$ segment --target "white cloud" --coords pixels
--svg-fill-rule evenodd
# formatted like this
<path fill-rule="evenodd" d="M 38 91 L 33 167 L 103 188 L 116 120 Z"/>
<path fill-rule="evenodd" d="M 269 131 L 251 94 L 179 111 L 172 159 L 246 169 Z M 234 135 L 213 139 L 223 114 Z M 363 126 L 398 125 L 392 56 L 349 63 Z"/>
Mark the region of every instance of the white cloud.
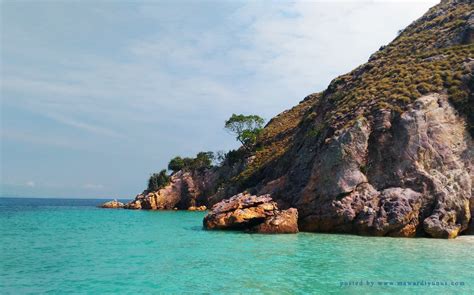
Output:
<path fill-rule="evenodd" d="M 26 184 L 24 184 L 28 187 L 32 187 L 31 188 L 35 187 L 35 182 L 30 180 L 31 181 L 26 182 Z"/>
<path fill-rule="evenodd" d="M 113 120 L 132 120 L 151 113 L 160 117 L 179 112 L 191 116 L 198 105 L 209 105 L 210 112 L 229 112 L 233 107 L 248 111 L 262 107 L 267 116 L 273 115 L 298 101 L 307 94 L 324 88 L 332 78 L 348 71 L 366 60 L 371 53 L 394 37 L 397 31 L 419 15 L 435 1 L 396 4 L 396 3 L 352 2 L 282 2 L 269 4 L 264 2 L 247 2 L 224 18 L 225 23 L 209 28 L 201 24 L 205 15 L 196 14 L 192 6 L 185 9 L 153 3 L 144 4 L 137 10 L 155 21 L 157 33 L 153 32 L 135 38 L 125 39 L 118 51 L 126 55 L 122 59 L 101 54 L 76 54 L 73 59 L 58 57 L 56 66 L 60 68 L 60 74 L 29 68 L 21 69 L 17 67 L 3 79 L 3 88 L 8 91 L 22 94 L 23 99 L 7 95 L 6 99 L 38 112 L 45 114 L 61 123 L 95 133 L 112 136 L 118 136 Z M 86 120 L 74 119 L 77 115 L 103 113 L 98 122 L 110 117 L 112 122 L 101 122 L 93 124 Z M 8 64 L 6 69 L 10 70 L 13 66 Z"/>
<path fill-rule="evenodd" d="M 131 187 L 129 194 L 144 183 L 131 183 L 129 179 L 137 179 L 136 174 L 147 176 L 151 169 L 165 165 L 169 157 L 179 153 L 187 157 L 200 150 L 215 150 L 233 148 L 237 144 L 223 130 L 223 122 L 230 113 L 257 113 L 268 119 L 295 104 L 311 92 L 323 90 L 333 78 L 350 70 L 367 60 L 370 54 L 395 37 L 398 30 L 406 26 L 438 1 L 415 2 L 346 1 L 308 2 L 175 2 L 136 2 L 130 6 L 115 2 L 103 2 L 94 7 L 78 2 L 72 6 L 57 2 L 43 2 L 34 7 L 42 9 L 40 14 L 29 4 L 12 9 L 5 3 L 2 22 L 2 111 L 12 112 L 9 121 L 2 122 L 2 140 L 12 140 L 33 150 L 35 145 L 49 145 L 78 151 L 73 157 L 87 157 L 94 166 L 85 168 L 81 175 L 67 176 L 84 183 L 91 177 L 104 184 L 116 183 L 103 161 L 113 153 L 122 153 L 124 172 L 120 171 L 121 184 Z M 57 172 L 75 167 L 64 167 L 69 155 L 48 156 L 43 173 L 47 179 L 56 179 Z M 11 163 L 26 154 L 9 152 L 3 156 L 11 158 Z M 30 172 L 3 166 L 4 171 L 17 171 L 17 178 Z M 99 189 L 96 184 L 75 185 L 85 190 Z M 34 174 L 26 177 L 39 180 Z"/>
<path fill-rule="evenodd" d="M 36 134 L 30 131 L 24 130 L 20 130 L 13 128 L 8 128 L 2 127 L 1 132 L 1 140 L 9 140 L 29 145 L 42 145 L 51 146 L 69 149 L 82 149 L 83 145 L 79 145 L 68 140 L 63 137 L 54 136 L 54 135 L 41 134 Z"/>
<path fill-rule="evenodd" d="M 45 116 L 50 118 L 58 122 L 59 123 L 67 125 L 83 130 L 97 134 L 112 137 L 120 138 L 124 138 L 126 137 L 122 134 L 118 133 L 117 131 L 90 124 L 74 120 L 74 119 L 58 114 L 44 114 Z"/>

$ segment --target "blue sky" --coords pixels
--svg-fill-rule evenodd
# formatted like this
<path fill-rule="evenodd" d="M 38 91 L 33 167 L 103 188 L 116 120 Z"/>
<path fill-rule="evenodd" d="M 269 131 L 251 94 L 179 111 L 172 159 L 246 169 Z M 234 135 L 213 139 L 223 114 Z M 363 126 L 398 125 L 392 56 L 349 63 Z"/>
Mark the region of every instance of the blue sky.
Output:
<path fill-rule="evenodd" d="M 427 0 L 414 2 L 346 1 L 317 2 L 159 1 L 1 1 L 1 196 L 66 197 L 118 197 L 131 198 L 144 188 L 149 174 L 165 167 L 169 159 L 175 155 L 192 156 L 201 151 L 228 150 L 237 147 L 237 142 L 223 128 L 223 123 L 232 113 L 257 114 L 267 119 L 296 104 L 308 94 L 323 90 L 332 79 L 367 61 L 370 54 L 393 39 L 398 31 L 420 16 L 438 1 Z"/>

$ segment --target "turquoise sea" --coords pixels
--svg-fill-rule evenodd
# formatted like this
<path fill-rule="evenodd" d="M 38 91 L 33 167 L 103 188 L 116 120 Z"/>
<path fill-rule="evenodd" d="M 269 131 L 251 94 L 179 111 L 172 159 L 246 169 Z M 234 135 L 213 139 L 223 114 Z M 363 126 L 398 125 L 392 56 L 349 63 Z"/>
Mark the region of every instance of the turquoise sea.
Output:
<path fill-rule="evenodd" d="M 165 211 L 160 212 L 101 209 L 94 207 L 104 200 L 16 199 L 0 198 L 0 294 L 49 293 L 73 294 L 82 293 L 94 294 L 107 293 L 276 293 L 355 294 L 474 294 L 474 235 L 451 240 L 383 238 L 307 233 L 292 235 L 266 235 L 231 232 L 205 231 L 201 226 L 204 212 L 187 212 Z M 409 282 L 419 282 L 425 285 L 407 286 Z M 427 283 L 448 285 L 430 287 Z"/>

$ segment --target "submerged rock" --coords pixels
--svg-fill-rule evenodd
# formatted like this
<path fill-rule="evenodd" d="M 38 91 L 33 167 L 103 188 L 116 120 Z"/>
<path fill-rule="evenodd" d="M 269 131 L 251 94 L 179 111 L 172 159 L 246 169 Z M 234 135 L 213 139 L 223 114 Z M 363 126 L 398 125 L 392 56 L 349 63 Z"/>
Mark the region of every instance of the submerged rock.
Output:
<path fill-rule="evenodd" d="M 242 230 L 261 233 L 298 233 L 298 213 L 296 209 L 292 208 L 285 210 L 279 210 L 276 204 L 269 195 L 264 195 L 258 196 L 242 193 L 220 202 L 214 205 L 203 221 L 204 228 L 209 229 L 217 229 Z"/>
<path fill-rule="evenodd" d="M 120 202 L 116 199 L 109 201 L 104 203 L 98 206 L 101 208 L 123 208 L 125 206 L 124 203 Z"/>
<path fill-rule="evenodd" d="M 207 210 L 207 207 L 203 205 L 201 206 L 191 206 L 186 210 L 191 211 L 203 211 Z"/>

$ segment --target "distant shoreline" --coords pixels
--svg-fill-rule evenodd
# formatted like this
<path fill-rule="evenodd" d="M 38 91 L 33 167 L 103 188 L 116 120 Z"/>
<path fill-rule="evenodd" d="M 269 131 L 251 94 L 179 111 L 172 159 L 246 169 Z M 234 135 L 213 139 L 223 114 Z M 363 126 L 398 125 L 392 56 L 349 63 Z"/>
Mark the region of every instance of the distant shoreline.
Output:
<path fill-rule="evenodd" d="M 88 198 L 72 197 L 37 197 L 31 196 L 33 197 L 27 196 L 0 196 L 0 199 L 47 199 L 66 200 L 109 200 L 113 199 L 130 201 L 134 199 L 132 198 L 124 198 L 104 197 L 92 198 L 86 197 Z"/>

